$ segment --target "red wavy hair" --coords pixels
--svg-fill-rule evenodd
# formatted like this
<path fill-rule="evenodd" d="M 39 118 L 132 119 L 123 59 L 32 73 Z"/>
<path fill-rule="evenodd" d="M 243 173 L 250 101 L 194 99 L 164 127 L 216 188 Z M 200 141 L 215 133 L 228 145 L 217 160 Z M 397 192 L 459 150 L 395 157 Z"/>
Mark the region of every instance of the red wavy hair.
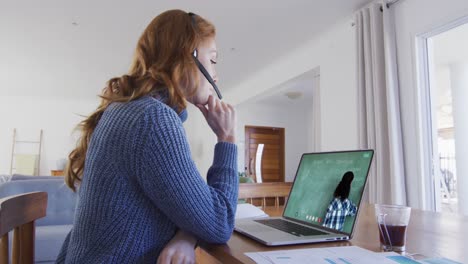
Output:
<path fill-rule="evenodd" d="M 138 41 L 131 66 L 127 74 L 120 77 L 116 77 L 109 80 L 101 95 L 101 103 L 95 111 L 78 125 L 81 135 L 76 147 L 69 155 L 69 159 L 66 170 L 65 183 L 74 191 L 82 179 L 87 149 L 93 132 L 106 108 L 113 102 L 128 102 L 150 94 L 163 94 L 167 99 L 166 103 L 170 106 L 181 111 L 186 108 L 186 97 L 193 95 L 199 85 L 198 69 L 192 57 L 192 53 L 202 41 L 216 34 L 214 25 L 196 14 L 193 18 L 186 12 L 181 10 L 169 10 L 155 17 L 146 28 Z M 195 25 L 191 19 L 195 20 Z"/>

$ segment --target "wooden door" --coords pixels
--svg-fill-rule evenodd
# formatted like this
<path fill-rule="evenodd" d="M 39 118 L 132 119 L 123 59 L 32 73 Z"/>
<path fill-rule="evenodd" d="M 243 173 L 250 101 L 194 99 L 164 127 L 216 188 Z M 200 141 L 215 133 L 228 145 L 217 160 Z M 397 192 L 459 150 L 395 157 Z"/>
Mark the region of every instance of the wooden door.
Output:
<path fill-rule="evenodd" d="M 245 167 L 247 168 L 247 172 L 252 175 L 252 178 L 256 179 L 255 172 L 255 166 L 257 161 L 255 160 L 258 144 L 264 144 L 261 167 L 262 181 L 265 182 L 284 182 L 285 178 L 285 139 L 284 141 L 285 132 L 285 128 L 250 126 L 245 126 Z"/>

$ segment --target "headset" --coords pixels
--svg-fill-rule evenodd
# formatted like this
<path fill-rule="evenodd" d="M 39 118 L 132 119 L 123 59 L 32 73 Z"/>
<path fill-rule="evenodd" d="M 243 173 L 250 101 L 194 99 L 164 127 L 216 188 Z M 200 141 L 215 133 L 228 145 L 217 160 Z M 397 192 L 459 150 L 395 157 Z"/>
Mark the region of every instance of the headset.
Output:
<path fill-rule="evenodd" d="M 199 69 L 208 81 L 213 87 L 219 99 L 222 99 L 222 96 L 217 86 L 212 78 L 208 72 L 198 59 L 198 53 L 197 49 L 195 49 L 192 54 L 192 56 L 195 62 Z M 196 28 L 195 14 L 191 12 L 188 13 L 188 14 L 192 19 L 192 23 Z"/>

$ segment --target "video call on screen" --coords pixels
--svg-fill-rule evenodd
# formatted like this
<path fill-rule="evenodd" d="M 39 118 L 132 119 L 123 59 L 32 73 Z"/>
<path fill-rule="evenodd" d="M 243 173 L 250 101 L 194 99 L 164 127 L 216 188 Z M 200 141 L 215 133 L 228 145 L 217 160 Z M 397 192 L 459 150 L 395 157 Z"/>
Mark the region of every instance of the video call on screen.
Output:
<path fill-rule="evenodd" d="M 338 185 L 344 177 L 345 172 L 352 172 L 353 176 L 349 189 L 349 195 L 347 198 L 349 202 L 357 206 L 361 198 L 373 152 L 369 151 L 340 152 L 334 153 L 320 153 L 304 154 L 301 160 L 294 184 L 290 194 L 284 216 L 294 218 L 306 222 L 322 226 L 326 220 L 327 210 L 335 198 L 334 193 Z M 340 230 L 347 233 L 351 233 L 356 216 L 344 216 L 344 222 Z M 335 215 L 335 217 L 346 212 L 332 212 L 327 216 Z M 346 204 L 340 199 L 334 203 Z"/>

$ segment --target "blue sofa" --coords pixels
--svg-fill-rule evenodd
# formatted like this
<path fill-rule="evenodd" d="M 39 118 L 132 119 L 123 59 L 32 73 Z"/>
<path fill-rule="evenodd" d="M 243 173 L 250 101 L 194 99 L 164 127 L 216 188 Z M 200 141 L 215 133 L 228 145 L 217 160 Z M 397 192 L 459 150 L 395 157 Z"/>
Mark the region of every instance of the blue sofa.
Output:
<path fill-rule="evenodd" d="M 14 178 L 10 181 L 0 185 L 0 198 L 17 194 L 38 191 L 44 191 L 48 193 L 48 203 L 46 217 L 36 221 L 35 263 L 54 263 L 65 238 L 72 227 L 77 197 L 64 183 L 63 177 L 54 177 L 50 176 L 39 178 L 34 178 L 38 176 L 28 176 L 32 179 L 25 177 Z M 9 238 L 12 239 L 12 234 Z"/>

